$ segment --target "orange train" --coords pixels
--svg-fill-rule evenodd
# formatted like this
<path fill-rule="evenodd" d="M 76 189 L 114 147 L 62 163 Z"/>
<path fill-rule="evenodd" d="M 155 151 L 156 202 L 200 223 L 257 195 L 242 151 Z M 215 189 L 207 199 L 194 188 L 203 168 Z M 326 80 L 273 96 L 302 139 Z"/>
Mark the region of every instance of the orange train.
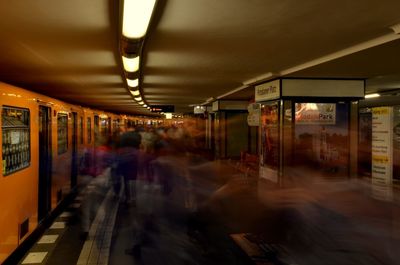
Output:
<path fill-rule="evenodd" d="M 6 84 L 0 82 L 0 100 L 2 117 L 0 123 L 2 134 L 0 145 L 2 149 L 2 172 L 0 178 L 0 262 L 1 264 L 55 209 L 65 197 L 73 191 L 82 181 L 78 176 L 78 168 L 83 155 L 93 153 L 95 145 L 103 136 L 107 136 L 115 130 L 123 129 L 128 120 L 127 116 L 114 114 L 73 105 L 36 93 Z M 131 122 L 135 122 L 134 118 L 130 116 Z"/>

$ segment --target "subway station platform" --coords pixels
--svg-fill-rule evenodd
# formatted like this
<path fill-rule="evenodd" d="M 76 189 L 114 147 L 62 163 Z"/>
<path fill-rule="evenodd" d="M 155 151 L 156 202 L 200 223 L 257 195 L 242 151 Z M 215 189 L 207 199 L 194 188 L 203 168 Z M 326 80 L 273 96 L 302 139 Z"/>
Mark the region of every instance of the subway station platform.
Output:
<path fill-rule="evenodd" d="M 360 189 L 361 183 L 352 183 L 346 180 L 322 179 L 315 183 L 313 199 L 305 198 L 300 189 L 281 191 L 272 189 L 268 183 L 254 183 L 254 176 L 245 176 L 235 163 L 227 162 L 225 169 L 230 168 L 231 181 L 227 180 L 222 184 L 218 181 L 206 181 L 204 177 L 201 182 L 192 181 L 196 186 L 191 190 L 192 194 L 205 198 L 208 205 L 187 201 L 185 196 L 178 196 L 183 199 L 183 204 L 171 196 L 167 199 L 162 193 L 162 187 L 139 177 L 136 183 L 136 199 L 126 200 L 123 189 L 117 194 L 108 179 L 92 178 L 48 228 L 21 260 L 18 264 L 55 264 L 60 265 L 79 264 L 262 264 L 397 264 L 395 246 L 400 246 L 400 238 L 398 232 L 399 225 L 396 221 L 399 208 L 393 204 L 380 202 L 368 197 L 364 190 Z M 330 196 L 321 197 L 316 187 L 323 189 L 329 186 L 336 189 L 328 191 Z M 271 192 L 258 197 L 254 196 L 259 188 Z M 266 207 L 263 200 L 279 204 L 279 207 Z M 202 165 L 195 169 L 203 176 L 207 170 Z M 185 190 L 175 185 L 178 194 L 183 195 Z M 298 200 L 296 204 L 291 201 L 290 196 L 295 196 Z M 243 182 L 247 188 L 238 188 L 235 184 L 243 186 Z M 216 162 L 207 162 L 207 167 Z"/>
<path fill-rule="evenodd" d="M 76 264 L 206 264 L 251 264 L 245 254 L 240 252 L 240 248 L 234 244 L 227 234 L 221 237 L 222 233 L 216 233 L 212 235 L 212 240 L 219 246 L 219 250 L 206 246 L 193 234 L 189 233 L 188 222 L 193 211 L 165 211 L 164 207 L 175 207 L 170 202 L 166 202 L 160 195 L 160 187 L 149 185 L 145 181 L 137 180 L 136 185 L 136 200 L 125 201 L 122 188 L 118 196 L 114 191 L 109 181 L 105 179 L 93 178 L 76 196 L 40 237 L 37 241 L 17 264 L 55 264 L 59 265 Z M 141 241 L 140 253 L 135 252 L 133 248 L 138 241 L 139 237 Z M 89 227 L 86 234 L 85 225 Z"/>

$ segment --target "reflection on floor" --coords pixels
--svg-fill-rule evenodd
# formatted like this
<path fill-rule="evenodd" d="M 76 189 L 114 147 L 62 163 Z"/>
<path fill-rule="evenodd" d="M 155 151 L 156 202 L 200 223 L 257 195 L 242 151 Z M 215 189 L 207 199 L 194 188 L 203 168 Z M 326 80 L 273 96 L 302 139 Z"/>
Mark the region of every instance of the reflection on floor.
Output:
<path fill-rule="evenodd" d="M 371 187 L 368 183 L 355 180 L 344 180 L 336 181 L 320 179 L 301 186 L 286 188 L 278 188 L 263 180 L 251 179 L 229 167 L 219 163 L 205 162 L 179 171 L 188 172 L 190 178 L 179 178 L 174 180 L 173 185 L 141 177 L 130 185 L 131 192 L 136 191 L 135 200 L 126 200 L 123 189 L 116 195 L 110 180 L 93 179 L 84 193 L 80 194 L 67 211 L 61 214 L 41 238 L 22 262 L 24 264 L 103 264 L 119 265 L 124 264 L 194 264 L 284 264 L 331 265 L 344 264 L 387 265 L 400 264 L 400 209 L 397 201 L 379 201 L 370 196 Z M 297 177 L 307 173 L 298 170 Z"/>

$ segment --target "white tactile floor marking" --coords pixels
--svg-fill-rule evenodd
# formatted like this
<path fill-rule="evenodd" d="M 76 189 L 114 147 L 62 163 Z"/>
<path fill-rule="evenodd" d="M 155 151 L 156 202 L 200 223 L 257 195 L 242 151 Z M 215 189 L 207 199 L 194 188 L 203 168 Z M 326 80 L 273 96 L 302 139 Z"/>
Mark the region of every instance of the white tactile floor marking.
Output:
<path fill-rule="evenodd" d="M 36 243 L 41 244 L 50 244 L 55 243 L 55 242 L 59 236 L 57 235 L 43 235 L 41 239 Z"/>
<path fill-rule="evenodd" d="M 65 222 L 54 222 L 50 227 L 50 229 L 64 229 L 65 227 Z"/>
<path fill-rule="evenodd" d="M 74 208 L 78 208 L 82 205 L 79 203 L 74 203 L 70 205 L 70 207 Z"/>
<path fill-rule="evenodd" d="M 33 264 L 42 263 L 42 262 L 44 259 L 48 252 L 32 252 L 30 253 L 29 253 L 22 263 L 23 264 Z"/>
<path fill-rule="evenodd" d="M 112 193 L 113 192 L 109 191 L 102 203 L 94 220 L 92 224 L 89 232 L 89 236 L 84 245 L 77 263 L 77 265 L 89 264 L 104 265 L 108 264 L 109 255 L 111 240 L 112 233 L 115 222 L 118 206 L 119 201 L 112 201 Z M 101 242 L 101 245 L 95 244 L 95 242 Z M 106 212 L 106 208 L 108 209 Z"/>
<path fill-rule="evenodd" d="M 72 212 L 71 212 L 65 211 L 67 212 L 63 212 L 60 216 L 61 217 L 71 217 L 73 215 Z"/>

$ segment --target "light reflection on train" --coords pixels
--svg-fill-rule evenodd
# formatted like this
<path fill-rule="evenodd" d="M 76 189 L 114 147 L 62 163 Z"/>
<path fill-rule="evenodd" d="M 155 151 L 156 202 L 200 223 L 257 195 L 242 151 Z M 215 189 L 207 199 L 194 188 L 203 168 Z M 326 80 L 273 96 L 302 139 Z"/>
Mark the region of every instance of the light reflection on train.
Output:
<path fill-rule="evenodd" d="M 78 172 L 81 162 L 94 163 L 93 154 L 94 148 L 102 137 L 108 137 L 112 132 L 125 130 L 127 123 L 147 123 L 147 119 L 115 114 L 68 104 L 52 98 L 6 84 L 0 82 L 0 100 L 2 116 L 1 123 L 2 135 L 0 142 L 2 149 L 2 175 L 0 179 L 0 264 L 32 233 L 45 218 L 49 216 L 65 197 L 81 184 L 82 180 L 78 176 Z M 151 123 L 160 121 L 149 121 Z"/>

